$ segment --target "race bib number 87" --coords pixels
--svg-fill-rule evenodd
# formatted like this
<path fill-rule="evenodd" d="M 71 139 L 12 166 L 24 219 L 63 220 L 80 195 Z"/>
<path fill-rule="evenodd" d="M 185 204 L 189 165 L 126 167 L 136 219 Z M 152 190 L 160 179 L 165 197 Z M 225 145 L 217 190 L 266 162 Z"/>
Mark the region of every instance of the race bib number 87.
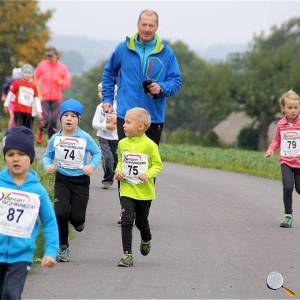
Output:
<path fill-rule="evenodd" d="M 281 156 L 290 157 L 300 156 L 300 130 L 294 130 L 292 131 L 282 131 L 281 134 Z"/>
<path fill-rule="evenodd" d="M 0 233 L 10 236 L 22 238 L 30 238 L 38 215 L 40 204 L 39 195 L 33 193 L 25 192 L 18 190 L 8 189 L 0 187 Z"/>

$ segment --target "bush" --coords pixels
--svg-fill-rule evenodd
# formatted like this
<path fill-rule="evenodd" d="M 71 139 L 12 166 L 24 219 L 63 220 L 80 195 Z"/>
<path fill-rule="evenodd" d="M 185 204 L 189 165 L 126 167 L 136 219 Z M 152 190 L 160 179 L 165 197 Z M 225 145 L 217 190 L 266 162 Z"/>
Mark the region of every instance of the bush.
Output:
<path fill-rule="evenodd" d="M 211 129 L 210 129 L 208 130 L 207 130 L 205 134 L 204 134 L 202 138 L 202 142 L 203 146 L 214 147 L 220 147 L 221 145 L 220 141 L 216 133 Z"/>
<path fill-rule="evenodd" d="M 246 127 L 241 130 L 238 136 L 238 147 L 240 148 L 252 150 L 258 150 L 259 134 L 259 130 L 251 127 Z"/>

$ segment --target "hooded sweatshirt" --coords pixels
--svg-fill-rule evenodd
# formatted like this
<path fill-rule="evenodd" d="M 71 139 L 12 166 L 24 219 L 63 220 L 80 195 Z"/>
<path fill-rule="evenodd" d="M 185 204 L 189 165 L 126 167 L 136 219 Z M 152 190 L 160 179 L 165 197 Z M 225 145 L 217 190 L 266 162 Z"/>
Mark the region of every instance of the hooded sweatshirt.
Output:
<path fill-rule="evenodd" d="M 38 218 L 41 221 L 45 238 L 45 245 L 44 256 L 50 256 L 55 257 L 59 246 L 58 229 L 55 215 L 48 195 L 45 189 L 41 184 L 36 172 L 32 170 L 29 171 L 27 177 L 22 185 L 16 185 L 7 168 L 0 171 L 0 212 L 5 212 L 5 214 L 0 216 L 0 231 L 3 232 L 4 224 L 9 222 L 8 221 L 17 223 L 28 216 L 27 211 L 24 207 L 29 202 L 26 202 L 26 195 L 33 195 L 38 199 L 37 204 L 39 202 L 38 215 L 33 227 L 30 237 L 16 237 L 12 235 L 0 233 L 0 261 L 1 263 L 32 262 L 35 249 L 35 243 L 39 230 L 39 225 Z M 9 202 L 11 198 L 11 201 L 19 204 L 19 209 L 16 209 L 16 205 L 10 207 L 6 213 L 1 203 L 5 201 Z M 17 195 L 14 200 L 13 195 Z"/>

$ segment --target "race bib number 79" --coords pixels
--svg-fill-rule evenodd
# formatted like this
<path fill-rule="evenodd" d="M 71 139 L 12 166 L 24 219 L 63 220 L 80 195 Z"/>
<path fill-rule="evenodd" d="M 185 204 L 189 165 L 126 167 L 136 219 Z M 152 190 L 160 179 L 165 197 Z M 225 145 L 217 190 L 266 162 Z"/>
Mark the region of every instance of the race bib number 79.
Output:
<path fill-rule="evenodd" d="M 292 130 L 290 131 L 282 131 L 281 134 L 281 156 L 290 157 L 300 156 L 300 130 Z"/>

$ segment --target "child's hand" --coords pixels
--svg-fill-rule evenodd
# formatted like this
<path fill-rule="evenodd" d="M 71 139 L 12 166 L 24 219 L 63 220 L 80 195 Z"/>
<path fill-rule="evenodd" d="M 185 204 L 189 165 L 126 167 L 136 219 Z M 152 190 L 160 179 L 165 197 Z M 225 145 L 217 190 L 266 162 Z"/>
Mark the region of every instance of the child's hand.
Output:
<path fill-rule="evenodd" d="M 115 176 L 116 180 L 120 181 L 124 179 L 125 174 L 124 173 L 120 171 L 116 171 L 115 174 Z"/>
<path fill-rule="evenodd" d="M 37 112 L 36 116 L 37 116 L 39 120 L 42 120 L 43 119 L 42 114 L 41 112 Z"/>
<path fill-rule="evenodd" d="M 266 158 L 268 158 L 273 155 L 274 151 L 270 150 L 266 151 L 266 152 L 264 156 Z"/>
<path fill-rule="evenodd" d="M 45 256 L 42 258 L 41 265 L 43 267 L 48 267 L 50 268 L 54 266 L 56 262 L 54 258 L 50 256 Z"/>
<path fill-rule="evenodd" d="M 109 130 L 115 130 L 116 128 L 116 124 L 110 123 L 106 123 L 106 129 Z"/>
<path fill-rule="evenodd" d="M 80 169 L 86 174 L 84 175 L 90 176 L 94 170 L 94 167 L 90 165 L 85 165 L 87 166 L 84 166 Z"/>
<path fill-rule="evenodd" d="M 139 175 L 138 178 L 143 181 L 145 182 L 146 181 L 149 179 L 148 175 L 147 175 L 143 173 Z"/>
<path fill-rule="evenodd" d="M 47 169 L 46 172 L 47 175 L 51 174 L 55 172 L 56 168 L 55 164 L 50 164 Z"/>

